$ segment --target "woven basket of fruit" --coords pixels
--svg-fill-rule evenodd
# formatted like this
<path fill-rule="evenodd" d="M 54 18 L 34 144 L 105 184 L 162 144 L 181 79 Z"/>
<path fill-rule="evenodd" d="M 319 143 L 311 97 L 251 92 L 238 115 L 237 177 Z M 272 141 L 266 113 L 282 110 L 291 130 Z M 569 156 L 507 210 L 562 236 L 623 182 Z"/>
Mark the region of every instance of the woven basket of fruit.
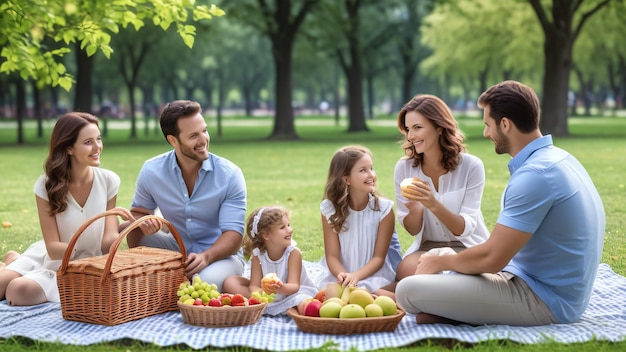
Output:
<path fill-rule="evenodd" d="M 85 229 L 97 220 L 104 217 L 121 215 L 120 211 L 113 209 L 95 216 L 84 223 L 77 231 L 69 243 L 57 273 L 57 280 L 63 319 L 110 326 L 177 309 L 177 299 L 176 294 L 180 284 L 186 281 L 184 269 L 186 254 L 181 237 L 172 225 L 165 219 L 152 215 L 148 215 L 136 220 L 125 229 L 111 246 L 108 254 L 69 261 L 74 246 Z M 168 226 L 182 251 L 180 252 L 155 248 L 139 247 L 123 250 L 118 250 L 119 245 L 129 232 L 136 228 L 144 221 L 150 219 L 155 219 Z"/>
<path fill-rule="evenodd" d="M 297 307 L 290 308 L 287 313 L 295 322 L 300 331 L 319 334 L 333 334 L 337 335 L 350 334 L 359 334 L 377 332 L 394 332 L 405 314 L 404 310 L 398 306 L 393 299 L 383 296 L 376 297 L 364 289 L 346 288 L 344 293 L 330 294 L 330 284 L 327 288 L 322 302 L 319 298 L 304 299 Z M 343 287 L 338 290 L 344 292 Z M 337 288 L 332 290 L 337 293 Z"/>
<path fill-rule="evenodd" d="M 187 324 L 208 327 L 224 327 L 241 326 L 253 324 L 259 320 L 265 309 L 268 303 L 274 301 L 274 295 L 263 292 L 253 292 L 249 299 L 240 294 L 220 293 L 217 289 L 217 285 L 203 281 L 198 275 L 193 277 L 192 282 L 187 281 L 180 284 L 177 292 L 178 300 L 178 307 L 181 312 L 183 318 L 183 322 Z"/>
<path fill-rule="evenodd" d="M 251 325 L 257 322 L 264 312 L 267 303 L 262 303 L 253 305 L 235 306 L 228 305 L 220 306 L 191 305 L 178 302 L 178 306 L 181 312 L 185 324 L 207 327 L 227 327 Z"/>
<path fill-rule="evenodd" d="M 312 317 L 299 314 L 295 308 L 291 308 L 286 312 L 294 321 L 299 329 L 304 332 L 320 334 L 332 334 L 336 335 L 359 334 L 377 332 L 394 332 L 405 314 L 405 311 L 400 308 L 397 309 L 397 313 L 393 315 L 380 317 L 352 318 L 330 318 Z"/>

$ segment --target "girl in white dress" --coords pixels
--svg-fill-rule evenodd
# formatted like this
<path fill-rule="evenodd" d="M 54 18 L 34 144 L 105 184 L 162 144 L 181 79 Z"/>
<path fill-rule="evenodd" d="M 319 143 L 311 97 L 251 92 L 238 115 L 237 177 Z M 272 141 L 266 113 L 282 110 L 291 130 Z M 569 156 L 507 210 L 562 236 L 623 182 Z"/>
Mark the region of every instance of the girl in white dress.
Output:
<path fill-rule="evenodd" d="M 43 239 L 34 243 L 22 254 L 0 271 L 0 299 L 7 299 L 7 304 L 19 306 L 34 305 L 49 301 L 60 302 L 56 279 L 56 272 L 60 265 L 68 243 L 76 231 L 85 221 L 98 214 L 115 207 L 120 178 L 111 171 L 99 168 L 101 151 L 103 147 L 97 118 L 90 114 L 77 112 L 73 112 L 61 116 L 56 123 L 51 134 L 49 153 L 45 163 L 45 173 L 38 178 L 34 188 Z M 98 220 L 86 229 L 75 246 L 71 260 L 107 253 L 110 246 L 118 236 L 118 219 L 113 216 Z M 124 220 L 134 219 L 127 209 L 119 208 L 125 215 Z"/>
<path fill-rule="evenodd" d="M 336 282 L 344 286 L 354 286 L 363 287 L 374 293 L 384 286 L 394 282 L 396 275 L 396 268 L 401 256 L 399 243 L 395 229 L 395 217 L 393 209 L 393 201 L 379 196 L 376 190 L 377 177 L 373 167 L 372 154 L 367 148 L 360 146 L 347 146 L 337 151 L 331 161 L 325 192 L 325 198 L 320 205 L 324 237 L 325 256 L 320 260 L 322 265 L 326 270 L 318 286 L 321 290 L 330 282 Z"/>
<path fill-rule="evenodd" d="M 301 251 L 292 243 L 293 231 L 290 224 L 290 218 L 288 210 L 279 206 L 260 207 L 251 213 L 247 219 L 246 234 L 243 245 L 246 258 L 251 254 L 250 278 L 239 276 L 232 276 L 227 278 L 222 285 L 224 292 L 235 294 L 239 293 L 250 299 L 252 292 L 264 290 L 269 294 L 275 294 L 274 301 L 269 303 L 263 314 L 276 315 L 284 314 L 288 309 L 297 305 L 305 299 L 315 296 L 318 290 L 308 275 L 303 263 Z M 268 287 L 262 288 L 262 280 L 264 276 L 271 273 L 276 274 L 278 279 Z"/>

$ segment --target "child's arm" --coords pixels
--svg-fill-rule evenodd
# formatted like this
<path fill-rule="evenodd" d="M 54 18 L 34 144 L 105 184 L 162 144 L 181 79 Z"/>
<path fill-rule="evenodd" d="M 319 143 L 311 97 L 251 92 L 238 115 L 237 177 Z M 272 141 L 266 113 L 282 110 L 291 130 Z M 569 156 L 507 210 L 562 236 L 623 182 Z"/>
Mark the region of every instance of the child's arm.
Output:
<path fill-rule="evenodd" d="M 327 265 L 329 270 L 334 276 L 338 278 L 338 283 L 343 283 L 339 279 L 339 274 L 347 272 L 341 260 L 341 251 L 339 239 L 338 234 L 333 231 L 330 224 L 328 224 L 324 215 L 322 215 L 322 224 L 323 228 L 324 240 L 325 256 Z"/>
<path fill-rule="evenodd" d="M 289 256 L 288 263 L 288 277 L 286 282 L 279 286 L 276 292 L 282 294 L 286 295 L 290 295 L 299 291 L 300 287 L 300 283 L 302 268 L 302 256 L 300 251 L 295 247 L 291 252 Z"/>
<path fill-rule="evenodd" d="M 393 210 L 391 210 L 383 219 L 379 224 L 375 247 L 372 258 L 361 268 L 353 273 L 360 280 L 367 278 L 376 273 L 384 264 L 389 248 L 394 231 L 395 217 Z"/>
<path fill-rule="evenodd" d="M 261 282 L 263 275 L 262 269 L 260 261 L 258 257 L 253 255 L 251 259 L 251 266 L 249 286 L 248 286 L 251 293 L 257 291 L 261 290 Z"/>

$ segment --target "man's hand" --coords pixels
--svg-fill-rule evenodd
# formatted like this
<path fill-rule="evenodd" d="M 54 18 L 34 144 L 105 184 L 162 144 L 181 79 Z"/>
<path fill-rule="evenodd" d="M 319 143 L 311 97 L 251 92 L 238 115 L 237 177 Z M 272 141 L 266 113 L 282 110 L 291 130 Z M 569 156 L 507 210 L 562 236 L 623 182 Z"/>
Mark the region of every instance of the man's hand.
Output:
<path fill-rule="evenodd" d="M 208 257 L 205 253 L 192 253 L 188 255 L 187 260 L 185 271 L 186 276 L 189 278 L 198 273 L 205 268 L 210 264 Z"/>

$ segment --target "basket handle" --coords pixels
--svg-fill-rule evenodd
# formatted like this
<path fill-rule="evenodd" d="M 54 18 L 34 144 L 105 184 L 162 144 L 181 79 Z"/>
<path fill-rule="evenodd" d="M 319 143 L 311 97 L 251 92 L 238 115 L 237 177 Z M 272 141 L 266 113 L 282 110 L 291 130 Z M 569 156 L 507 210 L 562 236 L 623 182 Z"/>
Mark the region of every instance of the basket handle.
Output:
<path fill-rule="evenodd" d="M 179 247 L 182 257 L 182 262 L 184 266 L 187 259 L 185 247 L 181 237 L 177 231 L 170 222 L 163 218 L 153 215 L 146 215 L 138 219 L 137 219 L 128 226 L 121 232 L 116 240 L 111 244 L 108 257 L 102 274 L 101 283 L 104 283 L 110 273 L 113 258 L 119 246 L 126 236 L 133 230 L 141 225 L 145 221 L 151 219 L 157 220 L 168 227 Z M 120 216 L 124 214 L 121 210 L 115 208 L 99 214 L 91 218 L 81 225 L 74 235 L 69 243 L 65 253 L 57 275 L 63 275 L 66 271 L 73 248 L 81 235 L 87 227 L 100 218 L 108 216 L 116 215 Z"/>

